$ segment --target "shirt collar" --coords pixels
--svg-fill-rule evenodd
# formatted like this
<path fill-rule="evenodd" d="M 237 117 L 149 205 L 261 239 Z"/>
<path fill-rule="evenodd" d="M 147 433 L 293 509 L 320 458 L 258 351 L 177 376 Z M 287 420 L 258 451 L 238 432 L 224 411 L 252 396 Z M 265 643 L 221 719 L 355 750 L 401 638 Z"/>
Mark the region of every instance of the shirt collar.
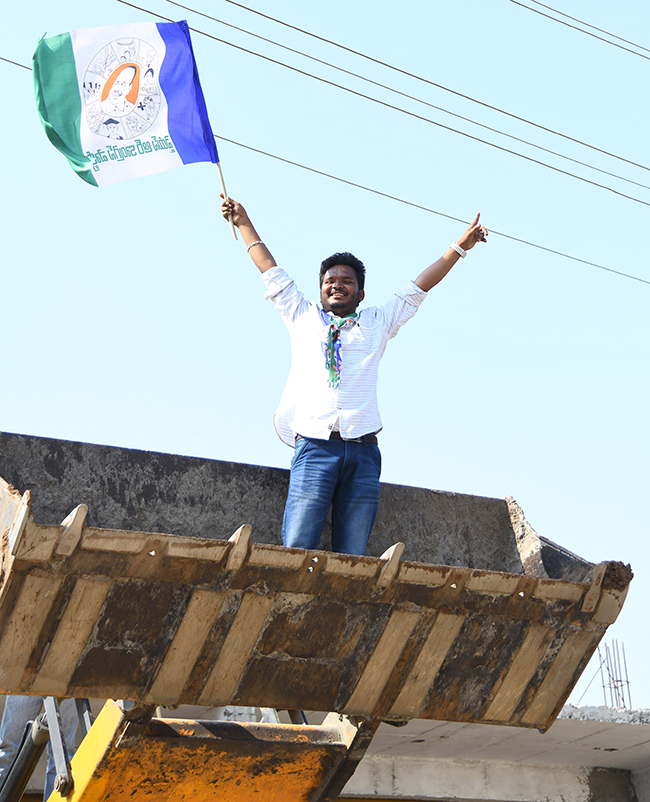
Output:
<path fill-rule="evenodd" d="M 322 322 L 325 326 L 329 326 L 331 322 L 332 317 L 335 317 L 330 313 L 326 312 L 320 305 L 318 307 Z M 342 328 L 350 328 L 357 324 L 359 324 L 360 320 L 360 310 L 358 316 L 347 321 L 343 324 Z"/>

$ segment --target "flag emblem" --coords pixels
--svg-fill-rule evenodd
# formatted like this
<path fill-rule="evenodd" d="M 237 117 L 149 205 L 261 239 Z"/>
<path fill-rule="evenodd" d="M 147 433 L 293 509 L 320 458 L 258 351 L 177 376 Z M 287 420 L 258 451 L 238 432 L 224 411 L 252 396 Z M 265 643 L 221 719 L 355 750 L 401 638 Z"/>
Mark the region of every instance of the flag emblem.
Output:
<path fill-rule="evenodd" d="M 85 72 L 83 84 L 83 100 L 87 124 L 95 134 L 112 139 L 127 139 L 141 135 L 151 127 L 157 118 L 161 103 L 161 92 L 157 77 L 160 55 L 152 44 L 136 38 L 114 40 L 101 49 L 92 60 Z"/>

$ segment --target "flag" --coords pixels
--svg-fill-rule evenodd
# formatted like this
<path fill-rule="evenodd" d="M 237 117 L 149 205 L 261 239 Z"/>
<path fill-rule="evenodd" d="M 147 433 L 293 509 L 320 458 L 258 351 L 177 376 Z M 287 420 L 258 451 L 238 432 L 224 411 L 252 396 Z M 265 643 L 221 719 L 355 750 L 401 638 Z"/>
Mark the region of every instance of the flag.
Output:
<path fill-rule="evenodd" d="M 151 174 L 185 164 L 203 161 L 218 162 L 218 155 L 200 83 L 187 22 L 138 23 L 77 30 L 40 40 L 33 57 L 35 98 L 39 115 L 47 136 L 81 178 L 95 186 L 103 186 L 122 180 Z"/>

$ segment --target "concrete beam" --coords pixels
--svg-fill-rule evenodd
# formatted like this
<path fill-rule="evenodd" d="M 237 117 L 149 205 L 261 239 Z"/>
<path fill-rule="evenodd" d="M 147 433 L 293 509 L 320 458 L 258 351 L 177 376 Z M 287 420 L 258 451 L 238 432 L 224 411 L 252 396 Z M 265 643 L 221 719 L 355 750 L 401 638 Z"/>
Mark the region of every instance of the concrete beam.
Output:
<path fill-rule="evenodd" d="M 638 802 L 630 771 L 586 767 L 534 766 L 493 761 L 435 760 L 366 756 L 345 788 L 341 798 L 419 799 L 434 802 L 560 802 Z"/>

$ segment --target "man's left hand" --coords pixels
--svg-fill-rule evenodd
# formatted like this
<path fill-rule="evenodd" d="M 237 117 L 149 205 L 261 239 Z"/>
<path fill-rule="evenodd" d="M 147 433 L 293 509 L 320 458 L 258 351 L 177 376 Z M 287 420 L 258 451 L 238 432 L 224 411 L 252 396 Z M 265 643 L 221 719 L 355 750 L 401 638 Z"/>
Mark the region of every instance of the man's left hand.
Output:
<path fill-rule="evenodd" d="M 479 223 L 480 213 L 477 213 L 474 219 L 462 236 L 457 242 L 459 246 L 465 250 L 469 250 L 478 242 L 487 242 L 488 230 Z"/>

